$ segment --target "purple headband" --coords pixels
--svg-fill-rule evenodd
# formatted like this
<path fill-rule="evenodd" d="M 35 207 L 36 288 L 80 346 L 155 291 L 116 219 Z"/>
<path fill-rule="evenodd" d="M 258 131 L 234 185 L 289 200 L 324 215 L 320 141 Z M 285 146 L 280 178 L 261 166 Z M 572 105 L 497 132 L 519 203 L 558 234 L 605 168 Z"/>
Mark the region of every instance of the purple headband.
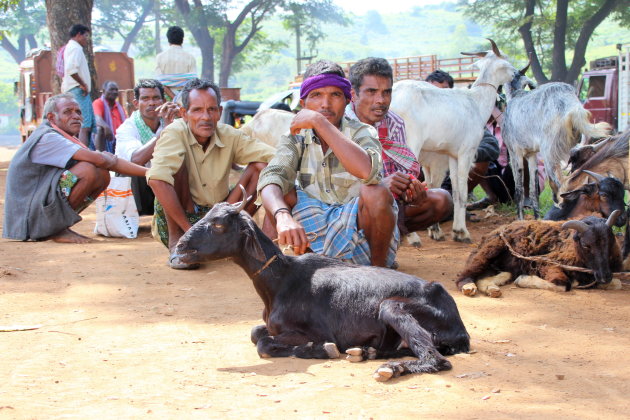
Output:
<path fill-rule="evenodd" d="M 351 84 L 347 79 L 336 74 L 326 73 L 310 77 L 302 82 L 300 90 L 300 98 L 305 99 L 311 91 L 325 87 L 331 86 L 338 87 L 342 90 L 345 96 L 349 100 L 351 100 Z"/>

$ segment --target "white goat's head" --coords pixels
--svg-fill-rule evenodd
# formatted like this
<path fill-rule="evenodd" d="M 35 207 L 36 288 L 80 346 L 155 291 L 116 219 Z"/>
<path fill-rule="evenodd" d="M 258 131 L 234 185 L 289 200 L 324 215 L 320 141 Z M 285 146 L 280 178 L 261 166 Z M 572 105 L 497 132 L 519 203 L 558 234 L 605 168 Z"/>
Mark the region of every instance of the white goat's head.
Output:
<path fill-rule="evenodd" d="M 477 67 L 480 71 L 479 75 L 473 86 L 483 83 L 487 83 L 497 88 L 501 85 L 512 81 L 517 71 L 510 63 L 507 56 L 501 53 L 496 44 L 493 40 L 489 39 L 493 50 L 470 53 L 463 52 L 461 54 L 480 58 L 473 65 Z"/>

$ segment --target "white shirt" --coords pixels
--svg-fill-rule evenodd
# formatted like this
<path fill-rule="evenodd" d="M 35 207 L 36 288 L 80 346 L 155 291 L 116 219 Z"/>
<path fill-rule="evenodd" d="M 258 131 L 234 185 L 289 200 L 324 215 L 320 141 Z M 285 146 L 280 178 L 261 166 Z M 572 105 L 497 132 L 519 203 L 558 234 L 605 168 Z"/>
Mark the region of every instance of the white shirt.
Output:
<path fill-rule="evenodd" d="M 183 50 L 182 46 L 178 45 L 171 45 L 168 49 L 156 56 L 156 75 L 196 73 L 196 61 L 193 55 Z"/>
<path fill-rule="evenodd" d="M 64 75 L 61 86 L 61 91 L 65 93 L 71 89 L 80 85 L 75 79 L 70 76 L 73 74 L 78 74 L 88 88 L 88 93 L 91 89 L 91 79 L 87 61 L 82 46 L 76 41 L 71 39 L 66 46 L 64 53 Z"/>
<path fill-rule="evenodd" d="M 118 128 L 116 134 L 116 142 L 115 155 L 126 160 L 131 161 L 131 157 L 134 152 L 143 146 L 141 141 L 139 132 L 133 118 L 131 117 L 125 120 Z M 161 122 L 155 135 L 157 136 L 163 129 L 163 123 Z M 145 167 L 151 167 L 151 161 L 149 160 L 145 165 Z"/>

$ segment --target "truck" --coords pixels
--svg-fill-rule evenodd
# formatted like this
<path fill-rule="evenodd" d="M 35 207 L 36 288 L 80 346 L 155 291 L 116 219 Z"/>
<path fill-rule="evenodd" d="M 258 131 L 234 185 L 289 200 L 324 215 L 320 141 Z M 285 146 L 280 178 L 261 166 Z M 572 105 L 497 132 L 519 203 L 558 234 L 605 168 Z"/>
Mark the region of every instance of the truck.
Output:
<path fill-rule="evenodd" d="M 617 44 L 618 56 L 605 57 L 590 61 L 588 69 L 584 71 L 583 75 L 578 85 L 578 94 L 586 109 L 590 111 L 593 122 L 608 122 L 616 132 L 622 132 L 630 128 L 630 43 Z"/>
<path fill-rule="evenodd" d="M 23 143 L 41 122 L 43 117 L 43 107 L 45 102 L 52 94 L 52 88 L 51 79 L 54 72 L 51 52 L 48 48 L 32 51 L 19 65 L 20 75 L 15 87 L 20 109 L 20 132 Z M 133 59 L 123 52 L 110 52 L 101 51 L 93 53 L 97 75 L 97 79 L 99 83 L 109 80 L 115 81 L 119 86 L 119 94 L 120 100 L 127 112 L 133 108 L 134 66 Z M 100 86 L 94 86 L 93 89 L 100 90 Z"/>

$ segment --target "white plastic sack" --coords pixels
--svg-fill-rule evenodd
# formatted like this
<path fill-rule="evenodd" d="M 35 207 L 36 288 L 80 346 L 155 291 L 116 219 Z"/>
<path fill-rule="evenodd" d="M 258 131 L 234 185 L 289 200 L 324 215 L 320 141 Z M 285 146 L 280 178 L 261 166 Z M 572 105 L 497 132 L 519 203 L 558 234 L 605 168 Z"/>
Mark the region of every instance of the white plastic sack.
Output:
<path fill-rule="evenodd" d="M 131 177 L 112 177 L 106 190 L 98 196 L 95 201 L 96 209 L 96 222 L 94 233 L 110 237 L 136 238 L 139 224 L 139 216 L 133 195 L 131 189 Z"/>

